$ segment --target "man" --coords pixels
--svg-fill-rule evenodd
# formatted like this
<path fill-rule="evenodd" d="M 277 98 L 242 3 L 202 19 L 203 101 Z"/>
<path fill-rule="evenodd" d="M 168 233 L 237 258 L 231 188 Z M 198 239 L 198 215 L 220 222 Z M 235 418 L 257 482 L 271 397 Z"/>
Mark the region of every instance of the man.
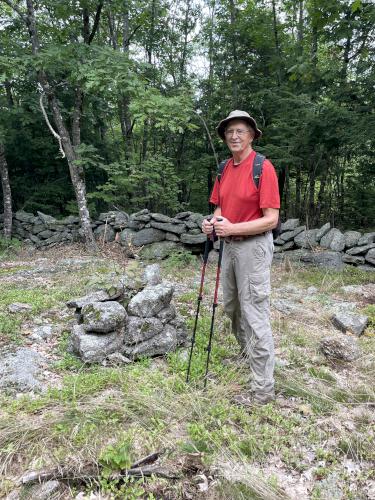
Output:
<path fill-rule="evenodd" d="M 253 140 L 261 136 L 255 120 L 247 112 L 236 110 L 218 124 L 217 132 L 232 153 L 232 157 L 227 163 L 220 179 L 216 181 L 209 201 L 216 206 L 212 220 L 205 219 L 202 224 L 202 231 L 209 236 L 215 228 L 216 235 L 225 240 L 223 254 L 222 277 L 224 300 L 224 309 L 232 321 L 232 328 L 244 356 L 248 359 L 252 375 L 251 391 L 236 397 L 236 402 L 243 405 L 266 404 L 274 399 L 274 347 L 269 315 L 270 271 L 273 254 L 273 240 L 272 229 L 276 227 L 278 222 L 280 203 L 277 174 L 270 161 L 264 161 L 258 187 L 254 183 L 252 170 L 255 152 L 252 148 Z"/>

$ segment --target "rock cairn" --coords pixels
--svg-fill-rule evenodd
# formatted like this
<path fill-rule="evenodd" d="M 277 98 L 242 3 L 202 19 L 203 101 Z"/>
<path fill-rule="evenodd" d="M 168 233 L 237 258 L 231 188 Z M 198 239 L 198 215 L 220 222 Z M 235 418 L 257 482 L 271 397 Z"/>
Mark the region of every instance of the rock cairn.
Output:
<path fill-rule="evenodd" d="M 141 357 L 148 357 L 165 354 L 174 350 L 179 346 L 186 345 L 187 339 L 187 331 L 183 320 L 177 313 L 172 301 L 174 287 L 169 283 L 161 281 L 159 266 L 147 266 L 141 278 L 137 279 L 124 275 L 113 285 L 93 292 L 83 297 L 71 300 L 67 303 L 68 307 L 75 309 L 77 324 L 73 326 L 68 350 L 77 355 L 85 362 L 90 363 L 110 362 L 116 364 L 130 362 Z"/>
<path fill-rule="evenodd" d="M 173 218 L 145 209 L 130 215 L 116 210 L 100 214 L 97 220 L 92 223 L 95 237 L 104 242 L 118 241 L 130 255 L 136 251 L 143 259 L 163 259 L 175 251 L 184 247 L 197 252 L 202 251 L 206 237 L 201 231 L 201 226 L 204 215 L 188 211 L 177 213 Z M 351 230 L 343 232 L 327 223 L 316 229 L 308 229 L 297 219 L 289 219 L 281 225 L 281 234 L 275 241 L 275 254 L 299 251 L 298 257 L 302 261 L 328 267 L 339 268 L 346 264 L 358 266 L 375 266 L 375 232 L 363 233 Z M 13 227 L 13 235 L 29 244 L 39 248 L 80 240 L 82 236 L 78 217 L 70 216 L 62 220 L 58 220 L 41 212 L 37 212 L 37 216 L 23 211 L 19 211 L 14 214 Z M 2 228 L 2 215 L 0 215 L 0 231 Z"/>

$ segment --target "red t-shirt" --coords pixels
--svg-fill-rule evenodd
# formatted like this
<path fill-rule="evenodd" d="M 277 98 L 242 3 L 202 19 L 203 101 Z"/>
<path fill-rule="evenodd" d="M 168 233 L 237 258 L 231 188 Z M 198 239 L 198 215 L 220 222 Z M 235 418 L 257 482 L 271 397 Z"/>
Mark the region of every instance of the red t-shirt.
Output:
<path fill-rule="evenodd" d="M 263 166 L 258 188 L 256 188 L 253 178 L 253 162 L 256 154 L 253 150 L 241 163 L 234 165 L 233 158 L 228 161 L 221 178 L 220 182 L 216 179 L 210 198 L 211 203 L 221 208 L 221 214 L 232 223 L 245 222 L 257 219 L 263 216 L 262 208 L 280 208 L 280 201 L 278 185 L 278 179 L 274 168 L 272 164 L 269 160 L 265 159 Z"/>

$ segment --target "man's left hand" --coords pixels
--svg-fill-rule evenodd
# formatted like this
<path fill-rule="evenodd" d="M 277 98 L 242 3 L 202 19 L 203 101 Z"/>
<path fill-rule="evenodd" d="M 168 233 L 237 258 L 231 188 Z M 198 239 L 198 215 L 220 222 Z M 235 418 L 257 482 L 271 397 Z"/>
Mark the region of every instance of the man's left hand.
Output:
<path fill-rule="evenodd" d="M 215 232 L 218 237 L 226 237 L 231 235 L 233 230 L 233 225 L 229 220 L 224 217 L 220 216 L 218 216 L 215 221 L 214 226 Z"/>

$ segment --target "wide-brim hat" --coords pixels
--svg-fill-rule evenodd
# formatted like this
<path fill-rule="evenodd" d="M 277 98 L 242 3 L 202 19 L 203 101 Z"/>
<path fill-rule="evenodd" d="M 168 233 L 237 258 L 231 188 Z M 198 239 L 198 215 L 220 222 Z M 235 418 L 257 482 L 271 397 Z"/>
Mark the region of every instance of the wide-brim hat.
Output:
<path fill-rule="evenodd" d="M 231 120 L 238 119 L 242 120 L 248 123 L 253 129 L 255 134 L 254 137 L 255 139 L 259 138 L 262 134 L 261 130 L 258 129 L 255 119 L 248 114 L 247 112 L 239 110 L 234 110 L 224 119 L 218 124 L 217 129 L 218 134 L 222 140 L 225 140 L 225 130 L 227 125 Z"/>

